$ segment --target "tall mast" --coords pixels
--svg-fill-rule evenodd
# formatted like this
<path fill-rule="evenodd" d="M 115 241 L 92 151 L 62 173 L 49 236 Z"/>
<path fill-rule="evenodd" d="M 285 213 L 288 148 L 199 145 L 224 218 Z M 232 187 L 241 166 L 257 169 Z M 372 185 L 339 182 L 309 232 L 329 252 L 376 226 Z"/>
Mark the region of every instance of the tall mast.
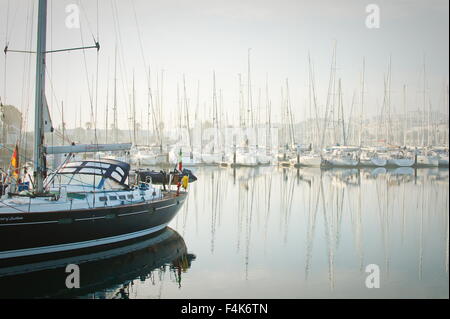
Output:
<path fill-rule="evenodd" d="M 338 82 L 339 98 L 338 102 L 339 112 L 341 118 L 342 130 L 342 136 L 344 145 L 347 145 L 347 141 L 345 131 L 345 124 L 343 106 L 342 88 L 341 85 L 341 79 L 339 78 Z"/>
<path fill-rule="evenodd" d="M 61 109 L 62 125 L 61 123 L 62 129 L 62 143 L 61 143 L 63 146 L 65 139 L 65 130 L 64 113 L 64 105 L 62 100 L 61 105 Z"/>
<path fill-rule="evenodd" d="M 270 117 L 271 117 L 270 105 L 269 96 L 268 79 L 268 75 L 266 72 L 266 88 L 265 86 L 266 92 L 266 155 L 269 155 L 270 153 L 271 138 L 270 133 L 271 125 L 271 121 Z"/>
<path fill-rule="evenodd" d="M 149 66 L 148 79 L 148 92 L 147 111 L 147 146 L 151 145 L 150 144 L 150 100 L 151 96 L 150 89 L 150 68 Z"/>
<path fill-rule="evenodd" d="M 238 74 L 239 84 L 239 118 L 240 126 L 241 128 L 245 127 L 245 112 L 243 109 L 244 100 L 243 102 L 242 82 L 242 77 L 241 73 Z"/>
<path fill-rule="evenodd" d="M 215 71 L 213 71 L 213 125 L 214 127 L 216 132 L 214 141 L 215 143 L 214 147 L 217 146 L 218 146 L 218 140 L 219 136 L 218 135 L 219 131 L 218 120 L 218 110 L 217 103 L 216 84 Z"/>
<path fill-rule="evenodd" d="M 403 138 L 403 145 L 406 146 L 407 138 L 408 120 L 408 116 L 406 98 L 406 84 L 404 84 L 403 89 L 403 97 L 404 115 L 404 121 Z"/>
<path fill-rule="evenodd" d="M 185 76 L 183 73 L 183 84 L 184 96 L 184 100 L 186 116 L 186 122 L 187 126 L 189 143 L 190 151 L 190 155 L 192 155 L 193 150 L 192 145 L 190 129 L 190 125 L 188 109 L 188 101 L 187 97 L 186 88 Z"/>
<path fill-rule="evenodd" d="M 106 103 L 105 107 L 106 111 L 105 118 L 106 116 L 105 123 L 105 143 L 108 144 L 108 117 L 109 99 L 109 58 L 108 60 L 108 68 L 107 85 Z"/>
<path fill-rule="evenodd" d="M 115 51 L 115 57 L 114 76 L 114 97 L 113 116 L 114 136 L 114 142 L 117 143 L 118 143 L 118 130 L 117 111 L 117 94 L 116 85 L 117 79 L 116 75 L 117 59 L 117 46 L 116 44 Z"/>
<path fill-rule="evenodd" d="M 335 76 L 334 75 L 336 64 L 336 42 L 334 43 L 333 52 L 331 65 L 330 72 L 329 84 L 328 88 L 327 99 L 325 110 L 324 123 L 321 140 L 320 144 L 320 148 L 321 152 L 322 152 L 325 142 L 327 128 L 328 120 L 328 116 L 330 104 L 330 97 L 331 91 L 334 87 Z"/>
<path fill-rule="evenodd" d="M 289 131 L 291 146 L 295 146 L 296 142 L 295 139 L 294 126 L 292 110 L 291 105 L 290 96 L 288 79 L 286 77 L 286 97 L 287 115 L 289 123 Z"/>
<path fill-rule="evenodd" d="M 387 99 L 388 117 L 388 121 L 387 140 L 388 144 L 391 144 L 392 127 L 391 126 L 391 55 L 389 58 L 388 77 L 388 86 Z"/>
<path fill-rule="evenodd" d="M 247 104 L 248 109 L 247 109 L 249 121 L 251 124 L 252 129 L 254 124 L 253 121 L 252 102 L 251 80 L 250 59 L 250 52 L 251 48 L 249 48 L 248 51 L 248 80 L 247 78 L 248 84 L 248 106 Z"/>
<path fill-rule="evenodd" d="M 425 61 L 425 57 L 424 55 L 423 62 L 423 109 L 421 122 L 422 126 L 422 146 L 425 146 L 425 133 L 424 122 L 426 103 L 426 72 Z"/>
<path fill-rule="evenodd" d="M 446 132 L 444 142 L 444 146 L 445 144 L 448 148 L 449 142 L 449 138 L 448 140 L 449 132 L 449 94 L 449 87 L 447 84 L 446 89 L 445 96 L 445 100 L 446 100 L 444 104 L 445 104 L 446 112 Z"/>
<path fill-rule="evenodd" d="M 133 74 L 132 91 L 132 95 L 133 119 L 133 142 L 136 146 L 137 141 L 136 136 L 136 117 L 135 100 L 135 83 L 134 72 L 133 70 Z"/>
<path fill-rule="evenodd" d="M 363 139 L 363 128 L 364 100 L 365 79 L 365 58 L 363 58 L 362 80 L 361 99 L 361 108 L 360 121 L 359 140 L 359 146 L 362 147 Z"/>
<path fill-rule="evenodd" d="M 44 96 L 45 92 L 45 62 L 46 40 L 47 16 L 47 0 L 39 0 L 38 17 L 38 28 L 36 57 L 36 78 L 35 101 L 35 123 L 34 154 L 34 169 L 35 193 L 39 194 L 44 192 L 43 182 L 44 178 L 45 170 L 44 143 L 43 109 Z"/>

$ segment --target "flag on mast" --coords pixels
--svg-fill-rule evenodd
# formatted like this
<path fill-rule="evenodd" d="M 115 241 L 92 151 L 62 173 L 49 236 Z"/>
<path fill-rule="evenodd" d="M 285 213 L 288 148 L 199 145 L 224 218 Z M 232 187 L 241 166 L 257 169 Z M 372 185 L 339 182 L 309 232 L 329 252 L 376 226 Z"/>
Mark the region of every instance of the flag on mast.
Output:
<path fill-rule="evenodd" d="M 11 158 L 11 166 L 13 170 L 12 172 L 12 176 L 17 179 L 19 178 L 19 153 L 18 146 L 16 143 L 16 145 Z"/>
<path fill-rule="evenodd" d="M 178 165 L 178 169 L 181 173 L 182 169 L 182 150 L 181 147 L 179 153 Z"/>

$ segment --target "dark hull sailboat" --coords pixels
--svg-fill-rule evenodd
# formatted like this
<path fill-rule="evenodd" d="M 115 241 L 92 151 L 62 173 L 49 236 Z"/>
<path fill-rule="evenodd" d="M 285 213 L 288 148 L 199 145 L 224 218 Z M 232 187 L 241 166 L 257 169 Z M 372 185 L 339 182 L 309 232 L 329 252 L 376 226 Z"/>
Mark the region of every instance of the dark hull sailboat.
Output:
<path fill-rule="evenodd" d="M 2 266 L 29 262 L 35 260 L 51 258 L 56 254 L 61 255 L 68 253 L 101 249 L 117 244 L 125 244 L 131 241 L 148 235 L 164 229 L 177 213 L 186 198 L 187 193 L 180 193 L 178 197 L 173 193 L 166 193 L 161 200 L 111 207 L 66 211 L 1 214 L 0 212 L 0 262 Z"/>
<path fill-rule="evenodd" d="M 50 191 L 47 197 L 12 196 L 0 203 L 0 261 L 2 265 L 22 263 L 37 259 L 50 258 L 56 254 L 70 254 L 74 252 L 102 249 L 111 245 L 123 244 L 164 229 L 174 217 L 187 197 L 187 192 L 163 191 L 147 183 L 131 186 L 127 185 L 129 165 L 115 160 L 93 160 L 81 162 L 74 162 L 66 164 L 53 175 L 49 175 L 47 184 Z M 86 184 L 88 180 L 97 180 L 93 185 Z M 61 180 L 67 181 L 61 185 Z"/>
<path fill-rule="evenodd" d="M 0 201 L 0 266 L 25 263 L 37 259 L 53 258 L 53 254 L 73 254 L 81 251 L 101 249 L 111 245 L 119 245 L 148 235 L 164 229 L 173 218 L 187 197 L 187 192 L 164 190 L 153 187 L 151 181 L 131 182 L 129 178 L 130 164 L 110 159 L 69 162 L 70 157 L 53 173 L 47 176 L 46 154 L 66 154 L 120 150 L 129 149 L 131 145 L 122 144 L 104 145 L 98 144 L 45 147 L 45 133 L 53 130 L 45 97 L 45 58 L 47 53 L 64 51 L 46 51 L 47 0 L 39 0 L 37 45 L 36 52 L 36 67 L 34 153 L 33 191 L 24 191 L 17 193 L 18 178 L 9 185 Z M 95 48 L 99 50 L 100 46 L 97 41 L 94 46 L 67 50 Z M 6 46 L 5 54 L 10 51 Z"/>

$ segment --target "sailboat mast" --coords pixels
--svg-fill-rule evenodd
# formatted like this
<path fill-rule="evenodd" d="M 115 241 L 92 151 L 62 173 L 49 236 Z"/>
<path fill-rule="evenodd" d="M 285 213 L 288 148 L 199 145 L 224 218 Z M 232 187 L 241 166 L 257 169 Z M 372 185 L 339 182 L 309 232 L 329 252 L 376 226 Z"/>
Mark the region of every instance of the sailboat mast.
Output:
<path fill-rule="evenodd" d="M 134 72 L 133 70 L 133 74 L 132 91 L 132 95 L 133 119 L 133 142 L 136 146 L 137 141 L 136 138 L 136 117 L 135 100 L 135 83 Z"/>
<path fill-rule="evenodd" d="M 38 15 L 38 28 L 36 57 L 36 73 L 35 106 L 35 123 L 34 154 L 34 171 L 35 193 L 39 194 L 44 192 L 43 182 L 44 178 L 45 170 L 44 143 L 43 111 L 43 105 L 45 90 L 45 63 L 46 41 L 47 15 L 47 0 L 39 0 Z"/>
<path fill-rule="evenodd" d="M 109 60 L 108 62 L 108 67 L 107 86 L 106 102 L 105 109 L 105 144 L 108 144 L 108 122 L 109 96 Z"/>
<path fill-rule="evenodd" d="M 190 155 L 192 156 L 192 152 L 193 152 L 191 136 L 190 129 L 190 125 L 188 109 L 188 101 L 187 97 L 186 88 L 185 76 L 183 73 L 183 83 L 184 97 L 184 101 L 186 116 L 187 131 L 188 135 L 190 151 Z"/>
<path fill-rule="evenodd" d="M 425 146 L 425 125 L 424 120 L 425 116 L 426 100 L 426 70 L 425 61 L 425 57 L 424 55 L 423 62 L 423 108 L 421 120 L 422 132 L 422 146 Z"/>
<path fill-rule="evenodd" d="M 114 99 L 113 116 L 114 136 L 114 142 L 117 143 L 118 143 L 118 130 L 117 111 L 117 94 L 116 85 L 117 79 L 116 75 L 117 63 L 117 47 L 116 45 L 115 52 L 115 56 L 114 75 Z"/>
<path fill-rule="evenodd" d="M 247 104 L 248 110 L 247 108 L 248 116 L 248 120 L 251 124 L 252 129 L 254 125 L 253 121 L 252 102 L 252 97 L 251 82 L 251 78 L 250 59 L 250 52 L 251 48 L 249 48 L 248 51 L 248 75 L 247 73 L 248 78 L 247 79 L 248 85 L 247 90 L 248 88 L 248 106 Z"/>
<path fill-rule="evenodd" d="M 63 146 L 65 139 L 65 130 L 64 113 L 64 105 L 62 100 L 61 105 L 61 114 L 62 122 L 61 126 L 62 132 L 62 143 L 61 143 Z"/>
<path fill-rule="evenodd" d="M 403 89 L 403 98 L 404 116 L 404 121 L 403 138 L 403 145 L 406 146 L 407 140 L 408 121 L 408 116 L 406 98 L 406 84 L 404 84 Z"/>
<path fill-rule="evenodd" d="M 362 147 L 363 139 L 363 126 L 364 106 L 364 99 L 365 79 L 365 58 L 363 58 L 362 80 L 361 97 L 361 105 L 360 122 L 359 141 L 359 146 Z"/>

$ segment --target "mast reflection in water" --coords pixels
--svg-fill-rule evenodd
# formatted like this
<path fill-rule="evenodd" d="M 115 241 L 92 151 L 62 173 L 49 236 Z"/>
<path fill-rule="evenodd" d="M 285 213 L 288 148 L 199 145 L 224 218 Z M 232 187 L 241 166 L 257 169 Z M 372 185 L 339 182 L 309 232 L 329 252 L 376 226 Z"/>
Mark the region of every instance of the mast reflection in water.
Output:
<path fill-rule="evenodd" d="M 236 168 L 197 168 L 195 172 L 200 181 L 191 187 L 191 195 L 183 208 L 172 223 L 172 227 L 178 230 L 200 258 L 187 275 L 190 284 L 169 295 L 179 298 L 431 298 L 448 298 L 448 219 L 449 169 L 376 168 L 372 169 L 331 169 L 307 168 L 297 169 L 278 167 Z M 380 271 L 380 289 L 370 289 L 366 287 L 367 265 L 378 264 Z"/>
<path fill-rule="evenodd" d="M 151 284 L 151 291 L 139 291 L 139 294 L 152 298 L 160 298 L 165 276 L 169 275 L 169 281 L 178 288 L 181 288 L 183 275 L 190 267 L 195 255 L 188 253 L 186 245 L 183 239 L 177 232 L 169 227 L 153 236 L 126 246 L 102 251 L 95 253 L 6 268 L 0 268 L 0 298 L 121 298 L 139 297 L 137 292 L 132 289 L 138 283 L 146 282 Z M 80 288 L 67 289 L 66 284 L 66 278 L 71 274 L 66 272 L 66 267 L 69 263 L 79 265 L 80 273 Z"/>
<path fill-rule="evenodd" d="M 173 298 L 184 299 L 209 298 L 448 298 L 449 216 L 449 169 L 380 168 L 368 169 L 298 169 L 275 167 L 241 168 L 235 170 L 228 168 L 200 167 L 194 170 L 199 181 L 190 185 L 190 195 L 170 225 L 175 230 L 169 230 L 139 245 L 121 251 L 116 257 L 96 256 L 102 260 L 86 262 L 64 260 L 62 266 L 29 274 L 22 274 L 0 278 L 1 296 L 113 298 Z M 65 287 L 65 266 L 69 263 L 80 263 L 81 288 L 69 290 Z M 367 265 L 378 264 L 380 271 L 380 288 L 370 289 L 366 287 Z M 188 253 L 187 246 L 197 257 L 190 268 L 194 256 Z M 88 256 L 81 261 L 89 261 L 92 257 Z"/>

